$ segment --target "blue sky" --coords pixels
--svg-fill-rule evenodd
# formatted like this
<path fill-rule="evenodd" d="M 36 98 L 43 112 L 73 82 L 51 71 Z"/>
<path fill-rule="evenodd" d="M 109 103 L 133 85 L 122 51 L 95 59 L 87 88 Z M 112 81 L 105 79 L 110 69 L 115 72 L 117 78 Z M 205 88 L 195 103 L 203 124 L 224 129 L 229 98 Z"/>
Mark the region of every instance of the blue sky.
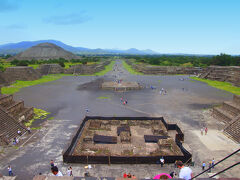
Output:
<path fill-rule="evenodd" d="M 30 41 L 48 39 L 53 39 L 58 40 L 70 45 L 75 46 L 91 48 L 111 48 L 126 49 L 130 48 L 147 49 L 151 49 L 163 53 L 181 53 L 214 54 L 224 53 L 233 54 L 240 54 L 240 0 L 0 0 L 0 44 L 23 41 Z"/>

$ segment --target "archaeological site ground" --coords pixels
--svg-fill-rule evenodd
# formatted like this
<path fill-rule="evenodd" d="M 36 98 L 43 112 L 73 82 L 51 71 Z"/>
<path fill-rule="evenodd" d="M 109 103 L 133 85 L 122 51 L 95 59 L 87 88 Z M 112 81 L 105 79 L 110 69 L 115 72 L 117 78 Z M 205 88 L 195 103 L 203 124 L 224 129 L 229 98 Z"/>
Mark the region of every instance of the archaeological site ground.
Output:
<path fill-rule="evenodd" d="M 89 173 L 93 177 L 121 177 L 125 173 L 130 173 L 142 179 L 152 178 L 156 175 L 161 173 L 180 172 L 174 165 L 175 160 L 181 160 L 192 169 L 195 176 L 202 171 L 202 161 L 209 162 L 213 159 L 217 162 L 239 149 L 239 130 L 240 98 L 232 93 L 212 87 L 205 83 L 191 78 L 200 73 L 201 69 L 195 68 L 160 68 L 154 67 L 154 75 L 149 74 L 150 70 L 132 66 L 132 71 L 138 71 L 144 74 L 131 74 L 128 69 L 131 65 L 130 61 L 115 58 L 109 71 L 103 75 L 88 75 L 104 69 L 104 66 L 109 66 L 109 61 L 95 65 L 77 65 L 65 70 L 57 65 L 42 65 L 35 69 L 27 67 L 9 68 L 2 74 L 3 80 L 9 84 L 19 79 L 24 80 L 36 80 L 45 75 L 53 74 L 62 76 L 55 80 L 22 88 L 13 95 L 2 94 L 0 100 L 1 130 L 0 171 L 3 175 L 7 175 L 7 167 L 10 163 L 17 179 L 31 179 L 40 173 L 46 176 L 51 175 L 49 160 L 53 160 L 64 175 L 70 165 L 73 169 L 74 176 L 83 178 L 85 173 Z M 207 172 L 200 176 L 207 178 L 239 161 L 239 154 L 235 154 L 214 168 L 211 172 Z M 223 173 L 218 177 L 239 177 L 239 167 L 234 167 Z M 42 118 L 35 118 L 31 125 L 32 131 L 30 135 L 25 125 L 36 114 L 39 109 L 44 110 Z M 216 68 L 211 70 L 204 70 L 204 76 L 216 77 L 219 70 Z M 19 144 L 15 145 L 11 144 L 15 136 L 19 139 Z M 166 160 L 162 168 L 159 161 L 162 156 Z M 203 127 L 209 128 L 207 134 L 200 132 Z M 21 130 L 22 135 L 17 134 L 17 130 Z M 232 75 L 232 81 L 237 82 Z"/>

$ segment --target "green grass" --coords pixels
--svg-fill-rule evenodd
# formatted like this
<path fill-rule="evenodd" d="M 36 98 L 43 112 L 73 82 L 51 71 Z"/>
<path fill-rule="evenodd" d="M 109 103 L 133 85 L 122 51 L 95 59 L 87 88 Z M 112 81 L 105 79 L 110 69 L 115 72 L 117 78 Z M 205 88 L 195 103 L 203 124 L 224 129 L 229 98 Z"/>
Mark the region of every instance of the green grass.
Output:
<path fill-rule="evenodd" d="M 104 70 L 101 71 L 94 74 L 95 75 L 101 76 L 105 75 L 105 74 L 113 69 L 113 65 L 115 64 L 115 61 L 111 61 L 108 65 L 106 65 Z"/>
<path fill-rule="evenodd" d="M 39 130 L 43 127 L 39 126 L 41 127 L 34 127 L 30 129 L 34 130 Z"/>
<path fill-rule="evenodd" d="M 32 64 L 27 66 L 32 67 L 34 68 L 32 69 L 37 69 L 39 66 L 39 64 Z"/>
<path fill-rule="evenodd" d="M 240 87 L 233 86 L 231 83 L 227 82 L 216 81 L 205 79 L 203 79 L 195 77 L 190 77 L 191 79 L 207 83 L 209 85 L 218 89 L 224 90 L 232 93 L 238 95 L 240 95 Z"/>
<path fill-rule="evenodd" d="M 101 96 L 96 99 L 110 99 L 110 97 Z"/>
<path fill-rule="evenodd" d="M 55 74 L 57 75 L 51 75 L 41 76 L 43 77 L 37 80 L 29 81 L 17 81 L 9 86 L 5 87 L 2 87 L 1 92 L 3 94 L 13 94 L 17 92 L 22 88 L 31 86 L 44 83 L 52 81 L 54 81 L 61 78 L 64 75 L 60 74 Z"/>
<path fill-rule="evenodd" d="M 81 63 L 75 63 L 67 62 L 69 63 L 64 63 L 65 65 L 64 69 L 65 67 L 65 69 L 69 69 L 71 66 L 79 64 L 83 64 Z"/>
<path fill-rule="evenodd" d="M 43 119 L 47 118 L 47 117 L 50 113 L 44 110 L 40 109 L 34 108 L 34 115 L 33 119 L 32 119 L 29 121 L 23 124 L 26 125 L 24 126 L 30 127 L 35 120 Z"/>
<path fill-rule="evenodd" d="M 144 75 L 144 74 L 136 71 L 131 67 L 132 66 L 128 64 L 124 61 L 122 61 L 123 65 L 123 66 L 130 74 L 139 75 Z"/>
<path fill-rule="evenodd" d="M 52 120 L 56 117 L 49 117 L 48 120 Z"/>

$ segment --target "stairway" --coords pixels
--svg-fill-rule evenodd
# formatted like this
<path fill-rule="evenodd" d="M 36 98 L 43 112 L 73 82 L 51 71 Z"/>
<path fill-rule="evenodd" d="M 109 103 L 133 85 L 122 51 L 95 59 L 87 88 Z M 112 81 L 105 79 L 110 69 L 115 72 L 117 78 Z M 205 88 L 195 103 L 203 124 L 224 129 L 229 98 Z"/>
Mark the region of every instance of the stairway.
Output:
<path fill-rule="evenodd" d="M 18 135 L 17 133 L 19 129 L 22 133 L 25 133 L 27 130 L 24 126 L 17 122 L 16 121 L 14 118 L 7 113 L 6 114 L 5 110 L 0 107 L 0 145 L 8 144 L 12 142 L 13 140 L 13 138 L 18 137 Z"/>
<path fill-rule="evenodd" d="M 13 100 L 13 95 L 0 95 L 0 107 L 8 114 L 13 117 L 19 122 L 23 121 L 27 121 L 31 119 L 33 117 L 34 111 L 33 113 L 33 108 L 24 107 L 24 102 L 22 101 L 17 102 Z M 24 115 L 24 119 L 23 117 Z"/>
<path fill-rule="evenodd" d="M 212 114 L 215 119 L 222 121 L 225 123 L 224 133 L 226 134 L 239 143 L 240 141 L 240 96 L 238 96 L 234 95 L 233 100 L 234 101 L 229 102 L 225 102 L 221 105 L 223 106 L 213 108 L 213 112 Z"/>

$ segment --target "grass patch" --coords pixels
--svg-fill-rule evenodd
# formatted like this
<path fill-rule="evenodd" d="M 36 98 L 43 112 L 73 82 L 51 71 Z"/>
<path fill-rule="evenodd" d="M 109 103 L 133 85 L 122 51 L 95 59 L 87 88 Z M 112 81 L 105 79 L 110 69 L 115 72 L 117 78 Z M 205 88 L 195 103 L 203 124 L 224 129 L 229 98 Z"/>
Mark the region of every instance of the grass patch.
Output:
<path fill-rule="evenodd" d="M 32 69 L 37 69 L 39 66 L 39 64 L 31 64 L 27 66 L 32 67 L 34 68 Z"/>
<path fill-rule="evenodd" d="M 191 79 L 207 83 L 210 86 L 214 87 L 218 89 L 224 90 L 231 93 L 238 95 L 240 95 L 240 87 L 233 86 L 231 83 L 227 82 L 216 81 L 205 79 L 203 79 L 195 77 L 190 77 Z"/>
<path fill-rule="evenodd" d="M 48 120 L 52 120 L 56 117 L 49 117 Z"/>
<path fill-rule="evenodd" d="M 50 113 L 44 110 L 40 109 L 34 108 L 34 115 L 33 119 L 32 119 L 29 121 L 23 124 L 26 125 L 24 126 L 30 127 L 33 123 L 35 120 L 44 119 L 50 114 Z"/>
<path fill-rule="evenodd" d="M 34 127 L 30 129 L 34 130 L 39 130 L 43 127 L 39 126 L 41 127 Z"/>
<path fill-rule="evenodd" d="M 110 97 L 101 96 L 96 99 L 110 99 Z"/>
<path fill-rule="evenodd" d="M 158 80 L 159 83 L 161 83 L 161 80 Z"/>
<path fill-rule="evenodd" d="M 111 61 L 108 65 L 106 65 L 104 70 L 101 71 L 94 74 L 94 75 L 101 76 L 105 75 L 105 74 L 113 69 L 113 65 L 115 64 L 115 61 Z"/>
<path fill-rule="evenodd" d="M 139 75 L 144 75 L 144 74 L 136 71 L 131 67 L 132 66 L 128 64 L 124 61 L 122 61 L 123 65 L 123 66 L 130 74 Z"/>
<path fill-rule="evenodd" d="M 13 94 L 17 92 L 22 88 L 31 86 L 44 83 L 52 81 L 54 81 L 61 78 L 64 75 L 60 74 L 55 74 L 57 75 L 51 75 L 41 76 L 43 77 L 37 80 L 29 81 L 17 81 L 9 86 L 5 87 L 2 87 L 1 92 L 3 94 Z"/>
<path fill-rule="evenodd" d="M 68 62 L 63 64 L 66 66 L 63 68 L 68 69 L 71 67 L 71 66 L 81 64 L 83 63 L 74 63 Z"/>

